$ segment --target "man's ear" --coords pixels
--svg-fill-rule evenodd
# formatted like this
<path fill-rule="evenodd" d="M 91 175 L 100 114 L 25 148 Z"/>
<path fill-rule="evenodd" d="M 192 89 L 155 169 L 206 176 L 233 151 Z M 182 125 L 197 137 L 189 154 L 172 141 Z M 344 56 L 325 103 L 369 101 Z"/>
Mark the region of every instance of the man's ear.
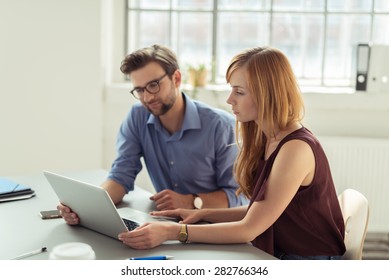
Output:
<path fill-rule="evenodd" d="M 176 88 L 180 87 L 180 86 L 182 82 L 182 74 L 180 70 L 178 68 L 173 74 L 172 79 L 174 83 Z"/>

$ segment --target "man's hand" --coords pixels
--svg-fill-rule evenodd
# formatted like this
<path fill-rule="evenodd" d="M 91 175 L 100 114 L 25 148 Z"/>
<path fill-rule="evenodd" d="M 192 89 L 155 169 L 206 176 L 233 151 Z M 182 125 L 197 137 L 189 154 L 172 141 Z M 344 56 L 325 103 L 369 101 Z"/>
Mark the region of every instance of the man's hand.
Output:
<path fill-rule="evenodd" d="M 158 210 L 170 210 L 179 208 L 192 209 L 194 208 L 193 201 L 193 195 L 191 194 L 183 195 L 168 189 L 160 192 L 150 197 L 150 199 L 154 201 Z"/>
<path fill-rule="evenodd" d="M 71 212 L 73 211 L 68 207 L 66 205 L 60 204 L 57 207 L 57 208 L 67 224 L 71 225 L 75 225 L 79 224 L 79 218 L 75 212 Z"/>

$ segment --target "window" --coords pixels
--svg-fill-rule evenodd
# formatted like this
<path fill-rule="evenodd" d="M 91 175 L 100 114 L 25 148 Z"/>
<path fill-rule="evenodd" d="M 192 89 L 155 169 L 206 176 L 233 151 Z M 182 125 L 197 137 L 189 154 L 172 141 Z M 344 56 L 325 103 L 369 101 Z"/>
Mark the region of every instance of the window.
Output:
<path fill-rule="evenodd" d="M 158 0 L 127 0 L 127 52 L 157 43 L 169 46 L 176 52 L 183 72 L 191 64 L 205 64 L 212 73 L 212 83 L 225 83 L 225 71 L 233 55 L 246 48 L 269 45 L 279 48 L 288 56 L 301 85 L 322 86 L 345 86 L 349 87 L 354 85 L 355 71 L 356 46 L 360 43 L 389 44 L 389 1 L 385 0 Z"/>

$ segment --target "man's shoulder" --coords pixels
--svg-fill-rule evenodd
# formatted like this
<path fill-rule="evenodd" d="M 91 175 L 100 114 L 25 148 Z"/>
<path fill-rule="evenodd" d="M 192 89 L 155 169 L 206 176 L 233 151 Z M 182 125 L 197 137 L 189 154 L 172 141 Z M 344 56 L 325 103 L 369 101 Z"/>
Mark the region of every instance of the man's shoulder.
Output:
<path fill-rule="evenodd" d="M 144 125 L 148 121 L 150 114 L 150 112 L 140 103 L 136 103 L 132 105 L 126 116 L 124 120 L 125 123 L 130 123 L 133 125 Z"/>
<path fill-rule="evenodd" d="M 219 120 L 223 122 L 231 123 L 235 123 L 235 120 L 233 116 L 225 110 L 211 106 L 205 103 L 196 100 L 194 103 L 195 104 L 200 116 L 200 118 L 204 118 L 212 120 Z"/>
<path fill-rule="evenodd" d="M 140 102 L 133 104 L 130 111 L 130 115 L 132 115 L 132 117 L 140 117 L 142 116 L 147 117 L 151 114 L 150 113 Z"/>
<path fill-rule="evenodd" d="M 133 104 L 131 108 L 131 110 L 136 111 L 147 111 L 143 105 L 141 104 L 143 103 L 137 102 Z"/>

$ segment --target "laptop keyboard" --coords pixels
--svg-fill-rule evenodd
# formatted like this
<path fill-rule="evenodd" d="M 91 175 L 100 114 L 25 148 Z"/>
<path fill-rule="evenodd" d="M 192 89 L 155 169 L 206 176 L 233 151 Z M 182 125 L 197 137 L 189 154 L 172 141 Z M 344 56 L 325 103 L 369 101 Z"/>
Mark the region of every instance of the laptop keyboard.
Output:
<path fill-rule="evenodd" d="M 140 226 L 139 225 L 139 224 L 133 221 L 123 218 L 122 218 L 125 224 L 129 231 L 131 231 Z"/>

